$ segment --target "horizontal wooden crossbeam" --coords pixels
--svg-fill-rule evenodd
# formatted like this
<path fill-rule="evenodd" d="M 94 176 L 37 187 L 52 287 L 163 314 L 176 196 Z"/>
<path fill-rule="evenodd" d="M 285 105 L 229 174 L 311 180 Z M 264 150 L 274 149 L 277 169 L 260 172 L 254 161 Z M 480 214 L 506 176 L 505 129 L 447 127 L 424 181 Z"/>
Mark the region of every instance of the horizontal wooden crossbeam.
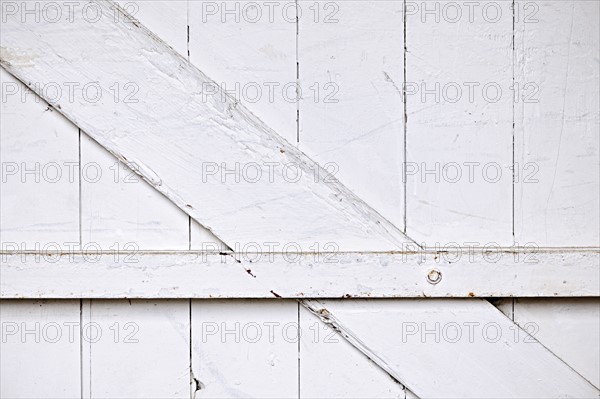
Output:
<path fill-rule="evenodd" d="M 600 252 L 597 248 L 517 250 L 507 248 L 486 251 L 468 248 L 449 251 L 422 250 L 415 252 L 357 253 L 348 252 L 306 253 L 161 252 L 34 252 L 12 251 L 0 252 L 1 298 L 290 298 L 396 298 L 431 297 L 541 297 L 572 296 L 585 297 L 600 296 Z"/>

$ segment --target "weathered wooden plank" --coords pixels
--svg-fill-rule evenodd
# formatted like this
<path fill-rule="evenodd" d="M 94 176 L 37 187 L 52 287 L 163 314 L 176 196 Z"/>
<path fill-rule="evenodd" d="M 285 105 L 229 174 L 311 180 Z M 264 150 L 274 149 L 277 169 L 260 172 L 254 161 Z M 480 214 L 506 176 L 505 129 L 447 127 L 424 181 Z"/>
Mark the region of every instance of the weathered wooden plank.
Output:
<path fill-rule="evenodd" d="M 356 253 L 305 254 L 265 254 L 247 253 L 228 255 L 177 252 L 165 253 L 160 252 L 63 254 L 0 253 L 2 276 L 0 291 L 3 298 L 271 298 L 279 296 L 289 298 L 333 297 L 483 297 L 600 296 L 598 261 L 600 254 L 597 249 L 585 250 L 541 250 L 536 254 L 505 251 L 495 252 L 472 252 L 468 257 L 464 251 L 459 257 L 439 252 L 362 254 Z"/>
<path fill-rule="evenodd" d="M 189 59 L 237 101 L 249 107 L 254 114 L 289 142 L 296 142 L 297 138 L 296 18 L 296 4 L 292 2 L 257 2 L 244 0 L 232 2 L 195 1 L 189 2 Z M 207 87 L 208 92 L 214 89 Z"/>
<path fill-rule="evenodd" d="M 299 322 L 301 333 L 301 338 L 299 350 L 300 368 L 300 398 L 374 398 L 406 398 L 406 393 L 404 386 L 398 382 L 344 339 L 338 336 L 334 330 L 311 313 L 306 308 L 300 307 Z"/>
<path fill-rule="evenodd" d="M 306 306 L 324 321 L 334 327 L 350 342 L 420 397 L 473 398 L 597 398 L 599 393 L 597 389 L 536 340 L 518 327 L 487 301 L 479 299 L 452 300 L 444 299 L 423 300 L 367 301 L 305 301 Z"/>
<path fill-rule="evenodd" d="M 0 358 L 0 397 L 7 398 L 80 398 L 80 300 L 61 301 L 1 300 L 0 305 L 0 323 L 2 327 Z"/>
<path fill-rule="evenodd" d="M 513 108 L 512 75 L 512 14 L 510 1 L 476 3 L 447 1 L 421 2 L 406 2 L 406 65 L 407 157 L 406 161 L 407 203 L 407 233 L 417 241 L 432 247 L 454 242 L 464 245 L 470 242 L 512 245 L 512 112 Z"/>
<path fill-rule="evenodd" d="M 526 2 L 519 0 L 517 4 L 521 10 L 521 18 L 517 21 L 515 33 L 515 81 L 529 96 L 516 105 L 515 134 L 515 161 L 524 167 L 515 187 L 515 235 L 518 242 L 532 241 L 544 246 L 598 246 L 600 242 L 600 207 L 598 161 L 600 154 L 600 117 L 598 113 L 600 84 L 598 57 L 599 38 L 596 32 L 600 23 L 599 2 L 574 0 Z"/>
<path fill-rule="evenodd" d="M 83 346 L 83 364 L 82 373 L 85 377 L 86 384 L 83 391 L 85 398 L 114 398 L 118 397 L 137 398 L 189 398 L 190 388 L 189 350 L 190 346 L 189 308 L 187 300 L 175 301 L 113 301 L 92 300 L 84 315 L 83 336 L 86 341 Z"/>
<path fill-rule="evenodd" d="M 267 127 L 241 105 L 217 95 L 207 95 L 205 88 L 211 81 L 142 26 L 131 22 L 108 1 L 97 2 L 99 20 L 92 24 L 80 17 L 70 23 L 27 20 L 24 24 L 15 14 L 7 15 L 7 22 L 2 25 L 2 66 L 25 83 L 53 81 L 60 85 L 68 81 L 94 81 L 99 91 L 75 90 L 77 99 L 96 95 L 97 102 L 81 101 L 52 104 L 93 138 L 123 161 L 135 163 L 140 174 L 156 188 L 231 247 L 236 244 L 277 242 L 280 246 L 292 243 L 304 251 L 333 242 L 341 250 L 384 250 L 397 249 L 410 240 L 335 179 L 331 179 L 323 169 Z M 139 102 L 125 105 L 107 98 L 108 83 L 116 80 L 137 83 L 140 89 Z M 85 41 L 71 40 L 75 30 Z"/>
<path fill-rule="evenodd" d="M 298 35 L 298 59 L 302 98 L 299 105 L 299 138 L 300 148 L 328 169 L 354 192 L 399 228 L 404 229 L 404 186 L 402 178 L 402 167 L 404 159 L 404 112 L 402 88 L 404 77 L 404 42 L 403 1 L 339 1 L 298 1 L 300 12 Z"/>
<path fill-rule="evenodd" d="M 298 305 L 295 301 L 193 301 L 192 324 L 192 369 L 196 387 L 195 397 L 226 398 L 298 398 Z"/>

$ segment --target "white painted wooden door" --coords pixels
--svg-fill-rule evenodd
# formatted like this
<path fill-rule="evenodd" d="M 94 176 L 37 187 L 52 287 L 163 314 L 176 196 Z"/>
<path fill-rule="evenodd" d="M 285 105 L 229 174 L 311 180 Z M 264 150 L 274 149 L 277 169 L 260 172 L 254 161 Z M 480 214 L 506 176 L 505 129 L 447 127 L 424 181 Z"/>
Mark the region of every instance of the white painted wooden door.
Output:
<path fill-rule="evenodd" d="M 0 229 L 0 398 L 331 398 L 598 397 L 600 384 L 599 49 L 600 3 L 586 0 L 453 2 L 449 1 L 239 1 L 161 0 L 57 2 L 1 0 Z"/>

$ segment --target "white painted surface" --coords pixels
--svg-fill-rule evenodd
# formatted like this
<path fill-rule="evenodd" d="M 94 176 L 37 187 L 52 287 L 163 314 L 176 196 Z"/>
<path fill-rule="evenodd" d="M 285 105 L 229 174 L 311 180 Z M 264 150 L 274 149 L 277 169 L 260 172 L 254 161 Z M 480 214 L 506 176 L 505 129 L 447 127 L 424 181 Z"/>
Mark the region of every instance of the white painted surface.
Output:
<path fill-rule="evenodd" d="M 597 389 L 541 344 L 518 328 L 499 311 L 486 301 L 478 299 L 460 300 L 430 299 L 426 300 L 370 301 L 326 301 L 319 303 L 309 303 L 310 308 L 325 321 L 337 327 L 347 339 L 393 375 L 419 397 L 474 398 L 547 398 L 551 397 L 596 398 L 599 393 Z M 372 328 L 384 324 L 386 328 Z"/>
<path fill-rule="evenodd" d="M 296 63 L 296 8 L 294 2 L 267 2 L 237 1 L 233 2 L 191 1 L 189 5 L 189 20 L 190 34 L 189 41 L 190 61 L 199 68 L 231 95 L 234 99 L 250 109 L 259 118 L 290 143 L 295 143 L 297 138 Z"/>
<path fill-rule="evenodd" d="M 81 139 L 82 184 L 81 195 L 82 248 L 89 250 L 108 250 L 131 251 L 154 249 L 186 250 L 189 246 L 189 223 L 188 216 L 121 162 L 83 133 Z"/>
<path fill-rule="evenodd" d="M 36 248 L 40 250 L 64 248 L 65 244 L 72 247 L 79 242 L 78 153 L 77 128 L 58 113 L 47 107 L 46 103 L 2 69 L 0 73 L 1 98 L 0 113 L 0 159 L 1 163 L 0 190 L 0 245 L 5 249 L 16 248 Z M 80 314 L 79 301 L 11 301 L 1 300 L 0 305 L 0 321 L 2 333 L 0 340 L 0 396 L 16 398 L 49 397 L 72 398 L 80 397 L 80 341 L 79 336 Z M 0 282 L 4 271 L 0 268 Z"/>
<path fill-rule="evenodd" d="M 596 298 L 546 298 L 542 299 L 520 298 L 515 301 L 514 312 L 514 322 L 530 331 L 536 331 L 536 338 L 545 346 L 598 388 L 600 387 L 600 300 Z"/>
<path fill-rule="evenodd" d="M 501 252 L 493 255 L 498 261 L 489 263 L 489 254 L 463 258 L 458 261 L 445 260 L 443 254 L 383 254 L 249 254 L 159 253 L 123 253 L 43 255 L 27 253 L 17 254 L 2 254 L 0 258 L 3 272 L 0 288 L 3 298 L 39 297 L 45 298 L 271 298 L 280 296 L 285 298 L 420 297 L 598 296 L 600 280 L 598 276 L 598 250 L 580 250 L 569 253 L 552 251 L 536 253 L 538 263 L 517 262 L 513 253 Z M 521 260 L 527 259 L 523 254 L 519 254 Z M 442 278 L 436 283 L 440 273 Z"/>
<path fill-rule="evenodd" d="M 208 297 L 231 287 L 239 288 L 235 295 L 283 296 L 348 294 L 459 295 L 475 294 L 479 295 L 598 295 L 598 251 L 581 258 L 558 254 L 536 265 L 512 264 L 414 262 L 408 270 L 390 267 L 390 262 L 373 255 L 358 262 L 346 257 L 339 265 L 279 262 L 252 265 L 220 264 L 198 270 L 196 262 L 153 261 L 134 265 L 115 264 L 105 259 L 98 263 L 22 263 L 2 264 L 2 295 L 53 297 Z M 523 18 L 541 19 L 537 24 L 517 23 L 515 61 L 517 83 L 538 82 L 540 103 L 516 104 L 515 149 L 521 179 L 534 169 L 524 169 L 528 162 L 539 162 L 539 184 L 516 184 L 515 240 L 551 246 L 598 246 L 598 177 L 596 173 L 598 157 L 598 75 L 597 46 L 598 8 L 597 2 L 565 1 L 559 2 L 516 2 Z M 394 178 L 399 154 L 394 145 L 398 99 L 376 67 L 393 64 L 389 77 L 400 86 L 401 42 L 394 46 L 402 24 L 392 23 L 401 4 L 382 2 L 342 2 L 337 16 L 344 16 L 336 26 L 314 24 L 310 10 L 301 21 L 298 39 L 302 84 L 314 76 L 325 76 L 343 84 L 341 103 L 325 106 L 302 99 L 300 126 L 313 126 L 301 132 L 301 148 L 322 165 L 334 158 L 343 167 L 337 176 L 364 200 L 401 228 L 401 198 L 392 193 L 402 189 Z M 85 347 L 81 354 L 71 345 L 2 343 L 1 397 L 79 397 L 82 385 L 83 396 L 189 397 L 189 319 L 189 301 L 83 301 L 82 318 L 87 323 L 97 320 L 110 335 L 113 322 L 134 322 L 145 330 L 144 340 L 131 346 L 105 342 Z M 302 397 L 402 397 L 397 385 L 346 341 L 330 346 L 308 341 L 304 335 L 298 355 L 280 342 L 273 345 L 218 342 L 201 346 L 202 357 L 193 365 L 207 389 L 196 392 L 197 397 L 232 393 L 297 397 L 296 386 Z M 186 23 L 191 23 L 191 59 L 213 78 L 230 81 L 285 81 L 295 71 L 291 24 L 200 24 L 195 17 L 202 2 L 188 2 L 195 10 L 188 16 L 185 1 L 139 1 L 135 17 L 185 57 L 187 52 Z M 146 249 L 214 249 L 219 240 L 194 221 L 190 226 L 186 218 L 145 183 L 135 186 L 82 185 L 84 240 L 130 242 L 132 237 Z M 421 13 L 409 16 L 407 74 L 429 83 L 471 79 L 506 83 L 507 21 L 485 25 L 478 14 L 476 24 L 420 24 Z M 507 245 L 506 212 L 508 204 L 505 168 L 499 184 L 423 184 L 409 179 L 408 228 L 422 242 L 497 242 Z M 408 161 L 457 161 L 486 159 L 506 165 L 506 103 L 438 103 L 409 114 L 420 94 L 409 96 Z M 32 242 L 78 241 L 78 184 L 5 185 L 0 188 L 0 239 Z M 533 322 L 540 326 L 535 338 L 598 387 L 598 308 L 596 299 L 570 300 L 517 300 L 514 315 L 520 325 Z M 77 129 L 54 110 L 29 102 L 2 102 L 1 161 L 77 161 Z M 235 321 L 293 320 L 287 309 L 296 308 L 296 302 L 234 302 L 192 301 L 192 320 Z M 1 301 L 1 320 L 79 322 L 79 300 L 38 302 Z M 391 325 L 379 315 L 404 303 L 399 299 L 377 304 L 345 300 L 334 316 L 346 323 L 346 308 L 362 315 L 360 339 Z M 287 139 L 295 142 L 295 114 L 288 103 L 266 104 L 244 104 Z M 383 128 L 384 140 L 358 136 L 361 146 L 346 138 L 387 117 L 394 123 Z M 466 384 L 434 385 L 437 397 L 464 396 Z M 112 162 L 110 157 L 84 140 L 82 158 Z M 437 378 L 464 371 L 459 377 L 486 369 L 479 363 L 465 371 L 458 364 L 433 375 Z M 435 287 L 424 280 L 432 265 L 442 272 L 443 280 Z M 469 345 L 463 352 L 440 359 L 459 362 L 475 348 Z M 413 311 L 415 320 L 436 320 L 426 305 L 423 313 Z M 510 377 L 496 380 L 500 387 L 520 379 L 501 367 Z M 378 25 L 388 25 L 387 36 L 372 36 Z M 265 364 L 265 355 L 281 354 L 274 366 Z M 7 129 L 25 133 L 5 140 Z M 321 19 L 326 16 L 325 2 L 319 3 Z M 424 199 L 443 201 L 443 206 L 433 206 Z M 348 66 L 360 56 L 360 68 Z M 418 359 L 405 368 L 413 373 Z M 410 223 L 420 217 L 424 222 L 415 227 Z M 292 378 L 290 370 L 297 370 L 300 380 Z M 346 125 L 343 135 L 333 127 Z M 490 388 L 489 398 L 502 391 Z M 2 81 L 15 79 L 2 72 Z M 352 280 L 338 278 L 340 270 Z M 314 4 L 300 2 L 303 10 Z M 512 299 L 505 304 L 512 314 Z M 444 317 L 461 306 L 449 308 Z M 532 94 L 522 87 L 521 96 Z M 359 108 L 368 114 L 360 119 Z M 369 30 L 369 40 L 360 35 Z"/>
<path fill-rule="evenodd" d="M 84 343 L 82 354 L 83 396 L 91 398 L 142 397 L 188 398 L 190 388 L 189 359 L 190 301 L 101 301 L 96 299 L 84 302 L 82 316 L 90 324 L 89 334 L 93 334 L 95 327 L 102 336 Z M 84 248 L 136 252 L 143 249 L 188 249 L 190 244 L 189 217 L 134 172 L 135 164 L 125 165 L 83 133 L 81 139 L 82 186 L 81 190 L 82 242 Z M 120 3 L 135 13 L 136 18 L 149 26 L 180 53 L 187 48 L 187 2 L 173 2 L 169 3 L 140 1 Z M 138 87 L 117 80 L 120 90 L 136 99 Z M 97 179 L 92 176 L 93 166 L 102 173 Z"/>
<path fill-rule="evenodd" d="M 187 35 L 188 15 L 188 0 L 170 0 L 166 1 L 146 0 L 115 0 L 123 9 L 126 12 L 145 26 L 167 44 L 180 54 L 185 57 L 187 53 L 188 41 Z"/>
<path fill-rule="evenodd" d="M 598 54 L 599 40 L 597 33 L 600 22 L 600 4 L 595 1 L 568 0 L 555 2 L 547 1 L 534 2 L 537 10 L 529 8 L 529 14 L 536 10 L 532 23 L 526 23 L 524 18 L 516 27 L 516 80 L 522 87 L 529 82 L 536 84 L 527 91 L 539 90 L 532 101 L 516 104 L 515 161 L 523 165 L 532 165 L 516 186 L 515 232 L 517 241 L 531 241 L 543 246 L 600 246 L 600 205 L 599 192 L 600 178 L 598 171 L 600 149 L 599 136 L 600 125 L 599 104 L 600 78 Z"/>
<path fill-rule="evenodd" d="M 406 56 L 407 108 L 406 166 L 407 180 L 407 233 L 417 241 L 431 247 L 444 246 L 455 242 L 461 245 L 470 242 L 512 245 L 512 203 L 512 92 L 512 15 L 509 2 L 461 3 L 442 1 L 431 2 L 407 2 Z M 493 13 L 497 7 L 501 9 L 500 17 L 496 19 Z M 499 96 L 495 94 L 498 87 L 503 91 Z"/>
<path fill-rule="evenodd" d="M 383 370 L 336 333 L 334 329 L 323 323 L 306 309 L 301 306 L 300 311 L 300 328 L 302 333 L 299 351 L 300 365 L 300 397 L 320 399 L 325 397 L 332 398 L 405 398 L 407 393 L 402 385 L 393 379 Z"/>
<path fill-rule="evenodd" d="M 84 339 L 83 356 L 87 361 L 83 362 L 82 371 L 89 383 L 84 386 L 84 397 L 93 398 L 189 398 L 190 379 L 189 374 L 189 301 L 113 301 L 91 300 L 91 306 L 85 311 L 89 316 L 89 322 L 84 323 L 83 335 Z"/>
<path fill-rule="evenodd" d="M 135 82 L 139 85 L 140 101 L 136 103 L 103 100 L 96 103 L 87 102 L 55 104 L 66 115 L 97 141 L 121 159 L 135 163 L 146 180 L 230 246 L 255 242 L 276 242 L 282 245 L 293 243 L 305 251 L 316 244 L 321 248 L 331 242 L 339 249 L 383 250 L 398 249 L 409 240 L 339 182 L 328 178 L 324 170 L 241 107 L 219 97 L 204 98 L 200 93 L 210 81 L 199 71 L 144 29 L 124 20 L 121 14 L 116 23 L 109 3 L 101 2 L 102 18 L 94 24 L 81 20 L 70 23 L 21 23 L 12 15 L 3 26 L 3 66 L 22 80 L 43 82 L 54 81 L 64 84 L 67 80 L 84 81 L 91 77 L 105 87 L 112 81 Z M 95 52 L 87 53 L 75 42 L 51 39 L 62 30 L 67 37 L 75 26 L 86 39 L 86 46 L 93 45 Z M 241 168 L 239 184 L 220 175 L 207 173 L 207 165 L 219 166 L 225 163 L 225 169 Z M 258 181 L 242 172 L 248 167 L 261 170 Z M 289 176 L 290 167 L 299 173 Z M 111 61 L 115 68 L 105 69 Z"/>
<path fill-rule="evenodd" d="M 404 53 L 403 1 L 358 1 L 326 2 L 299 1 L 302 16 L 299 25 L 298 48 L 299 73 L 303 98 L 299 105 L 300 126 L 299 138 L 300 148 L 330 171 L 360 197 L 400 229 L 404 229 L 404 185 L 401 177 L 404 154 L 404 114 L 402 97 Z"/>
<path fill-rule="evenodd" d="M 64 248 L 65 243 L 79 242 L 78 183 L 78 153 L 77 128 L 62 116 L 47 106 L 45 102 L 2 69 L 0 73 L 0 81 L 2 88 L 2 96 L 0 126 L 0 158 L 2 162 L 2 174 L 0 182 L 0 240 L 4 249 L 16 248 L 44 250 L 50 248 Z"/>
<path fill-rule="evenodd" d="M 298 304 L 294 301 L 231 301 L 193 301 L 192 324 L 192 371 L 201 388 L 194 397 L 227 398 L 298 398 Z"/>
<path fill-rule="evenodd" d="M 0 321 L 2 328 L 2 339 L 0 343 L 0 397 L 5 398 L 41 398 L 45 397 L 66 398 L 80 398 L 80 392 L 80 309 L 78 300 L 65 301 L 3 300 L 0 303 Z"/>

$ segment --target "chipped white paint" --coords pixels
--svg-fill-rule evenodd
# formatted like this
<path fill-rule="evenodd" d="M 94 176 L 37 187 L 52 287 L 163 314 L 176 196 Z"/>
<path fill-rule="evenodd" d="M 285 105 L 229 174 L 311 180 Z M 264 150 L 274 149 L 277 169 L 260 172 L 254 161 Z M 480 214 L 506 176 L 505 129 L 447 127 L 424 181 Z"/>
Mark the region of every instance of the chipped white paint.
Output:
<path fill-rule="evenodd" d="M 600 392 L 586 380 L 531 336 L 519 329 L 506 317 L 487 301 L 478 299 L 465 300 L 430 299 L 424 300 L 380 301 L 307 301 L 308 308 L 325 322 L 339 330 L 341 335 L 420 397 L 471 398 L 597 398 Z M 383 324 L 386 328 L 372 328 Z"/>
<path fill-rule="evenodd" d="M 320 248 L 329 243 L 342 250 L 381 250 L 400 249 L 409 239 L 315 163 L 271 130 L 242 106 L 221 95 L 206 96 L 206 86 L 212 84 L 208 78 L 144 28 L 127 20 L 126 14 L 119 14 L 116 23 L 112 3 L 98 2 L 103 13 L 99 21 L 92 24 L 80 18 L 71 23 L 59 22 L 21 23 L 17 17 L 8 15 L 8 23 L 2 24 L 2 66 L 26 83 L 42 82 L 95 81 L 107 91 L 113 81 L 136 83 L 139 88 L 139 103 L 116 102 L 106 96 L 95 103 L 83 101 L 52 104 L 93 138 L 123 161 L 135 163 L 142 176 L 188 214 L 212 231 L 232 248 L 236 244 L 275 242 L 281 245 L 293 243 L 305 251 L 317 244 Z M 69 37 L 74 30 L 86 38 L 86 45 L 94 48 L 93 52 L 82 52 L 76 41 L 53 39 L 61 33 Z M 228 180 L 223 171 L 236 169 L 241 171 Z M 249 165 L 256 174 L 243 175 Z M 209 166 L 220 170 L 209 174 Z"/>
<path fill-rule="evenodd" d="M 457 297 L 550 296 L 598 296 L 600 291 L 598 274 L 599 250 L 591 250 L 547 250 L 534 254 L 505 251 L 496 253 L 477 253 L 457 259 L 452 255 L 433 252 L 385 254 L 338 253 L 324 254 L 215 254 L 180 252 L 95 253 L 58 255 L 26 253 L 2 253 L 0 257 L 2 270 L 1 294 L 3 298 L 37 297 L 42 298 L 249 298 L 373 297 L 390 298 L 415 297 Z M 441 272 L 441 280 L 434 285 L 429 277 L 432 271 Z"/>

